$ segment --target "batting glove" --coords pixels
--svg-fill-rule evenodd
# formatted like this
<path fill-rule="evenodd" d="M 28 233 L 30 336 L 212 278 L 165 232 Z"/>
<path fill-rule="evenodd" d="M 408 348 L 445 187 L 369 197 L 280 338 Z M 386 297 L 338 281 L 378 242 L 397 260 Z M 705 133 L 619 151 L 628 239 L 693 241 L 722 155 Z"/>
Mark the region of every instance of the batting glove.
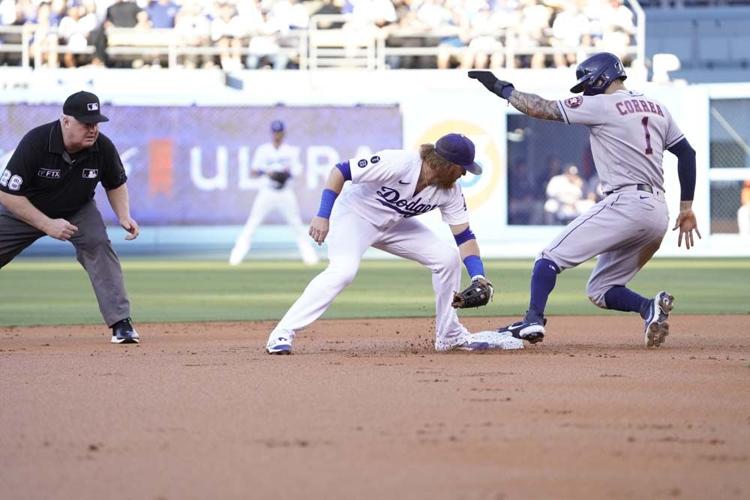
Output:
<path fill-rule="evenodd" d="M 492 72 L 484 70 L 473 70 L 468 72 L 469 78 L 478 80 L 483 85 L 491 92 L 507 100 L 508 100 L 514 88 L 512 83 L 497 79 Z"/>

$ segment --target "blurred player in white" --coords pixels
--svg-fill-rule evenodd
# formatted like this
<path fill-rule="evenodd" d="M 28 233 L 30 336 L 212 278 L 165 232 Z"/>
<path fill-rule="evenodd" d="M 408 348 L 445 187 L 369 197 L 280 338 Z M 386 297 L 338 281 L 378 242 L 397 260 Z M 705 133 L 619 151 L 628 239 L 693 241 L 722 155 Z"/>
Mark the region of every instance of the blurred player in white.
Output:
<path fill-rule="evenodd" d="M 506 333 L 488 332 L 470 334 L 460 322 L 452 305 L 453 295 L 460 288 L 462 259 L 472 280 L 486 280 L 477 242 L 469 226 L 469 215 L 460 186 L 456 181 L 468 171 L 478 175 L 482 169 L 474 160 L 475 152 L 473 142 L 460 134 L 447 134 L 433 144 L 422 145 L 418 151 L 382 150 L 367 158 L 356 158 L 332 167 L 322 195 L 319 213 L 311 222 L 309 233 L 318 244 L 328 241 L 329 266 L 313 279 L 270 334 L 266 347 L 268 354 L 290 354 L 295 334 L 321 316 L 337 296 L 356 276 L 362 256 L 370 246 L 420 263 L 432 271 L 432 281 L 436 299 L 436 350 L 443 351 L 455 349 L 476 350 L 489 348 L 516 349 L 523 347 L 523 342 Z M 440 209 L 443 221 L 448 224 L 456 243 L 443 240 L 415 218 L 436 208 Z"/>
<path fill-rule="evenodd" d="M 241 263 L 252 246 L 252 238 L 257 228 L 270 212 L 276 210 L 282 215 L 295 234 L 297 245 L 304 263 L 310 265 L 318 264 L 319 259 L 307 236 L 306 229 L 302 222 L 299 207 L 292 186 L 292 179 L 303 171 L 299 158 L 299 148 L 284 143 L 285 127 L 283 122 L 276 120 L 271 123 L 272 141 L 261 145 L 255 151 L 251 166 L 251 176 L 263 176 L 259 190 L 247 220 L 232 249 L 229 260 L 229 265 L 237 265 Z"/>
<path fill-rule="evenodd" d="M 591 56 L 578 66 L 576 74 L 578 81 L 570 92 L 584 94 L 560 101 L 552 101 L 516 90 L 512 84 L 498 79 L 490 71 L 469 71 L 469 77 L 479 80 L 488 90 L 507 100 L 519 111 L 536 118 L 589 126 L 592 153 L 605 198 L 574 220 L 538 256 L 532 273 L 530 306 L 523 320 L 501 329 L 532 343 L 542 341 L 545 331 L 544 310 L 558 273 L 598 256 L 597 264 L 588 281 L 587 294 L 592 302 L 601 308 L 640 313 L 644 321 L 645 346 L 660 347 L 669 332 L 668 317 L 673 305 L 673 296 L 662 290 L 651 299 L 641 296 L 625 286 L 657 251 L 667 229 L 669 217 L 664 197 L 662 159 L 665 149 L 677 156 L 681 195 L 680 210 L 673 229 L 679 229 L 678 247 L 684 236 L 687 250 L 694 245 L 693 230 L 700 237 L 692 207 L 696 173 L 695 152 L 664 105 L 640 92 L 626 89 L 623 82 L 627 77 L 621 62 L 614 54 L 603 52 Z"/>

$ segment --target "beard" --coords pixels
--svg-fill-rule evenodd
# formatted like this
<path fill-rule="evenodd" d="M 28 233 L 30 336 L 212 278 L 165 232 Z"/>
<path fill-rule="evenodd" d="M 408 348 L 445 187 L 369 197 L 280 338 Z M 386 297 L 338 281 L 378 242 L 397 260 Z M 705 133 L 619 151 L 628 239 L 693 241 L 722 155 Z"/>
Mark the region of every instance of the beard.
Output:
<path fill-rule="evenodd" d="M 433 183 L 443 189 L 450 189 L 454 186 L 456 182 L 461 176 L 463 172 L 462 168 L 456 165 L 453 165 L 446 169 L 434 169 L 435 177 Z"/>

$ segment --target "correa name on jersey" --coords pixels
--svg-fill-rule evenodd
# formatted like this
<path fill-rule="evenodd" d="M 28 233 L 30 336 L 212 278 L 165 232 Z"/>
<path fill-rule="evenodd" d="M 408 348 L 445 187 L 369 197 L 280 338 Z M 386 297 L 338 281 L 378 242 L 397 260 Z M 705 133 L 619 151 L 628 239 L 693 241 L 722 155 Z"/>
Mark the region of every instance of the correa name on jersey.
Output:
<path fill-rule="evenodd" d="M 660 105 L 653 102 L 641 99 L 627 99 L 629 100 L 620 101 L 615 104 L 620 115 L 624 115 L 634 113 L 643 113 L 643 112 L 656 114 L 663 117 L 664 115 Z"/>
<path fill-rule="evenodd" d="M 435 205 L 421 203 L 422 199 L 421 196 L 415 200 L 409 200 L 402 198 L 400 192 L 393 188 L 383 186 L 375 193 L 380 199 L 376 200 L 383 205 L 403 215 L 408 218 L 428 212 L 435 208 Z"/>

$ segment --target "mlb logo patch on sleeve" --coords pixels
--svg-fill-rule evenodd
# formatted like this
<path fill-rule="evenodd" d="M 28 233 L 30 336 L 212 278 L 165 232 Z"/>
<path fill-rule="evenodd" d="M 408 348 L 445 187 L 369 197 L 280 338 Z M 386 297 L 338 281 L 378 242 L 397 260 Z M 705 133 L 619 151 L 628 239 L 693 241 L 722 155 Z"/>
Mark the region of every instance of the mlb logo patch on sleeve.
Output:
<path fill-rule="evenodd" d="M 82 172 L 82 177 L 86 179 L 94 179 L 98 177 L 98 169 L 83 169 Z"/>

